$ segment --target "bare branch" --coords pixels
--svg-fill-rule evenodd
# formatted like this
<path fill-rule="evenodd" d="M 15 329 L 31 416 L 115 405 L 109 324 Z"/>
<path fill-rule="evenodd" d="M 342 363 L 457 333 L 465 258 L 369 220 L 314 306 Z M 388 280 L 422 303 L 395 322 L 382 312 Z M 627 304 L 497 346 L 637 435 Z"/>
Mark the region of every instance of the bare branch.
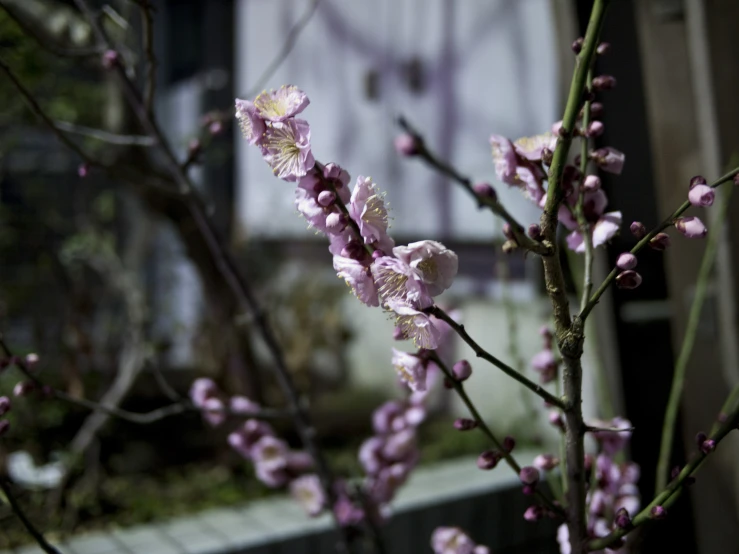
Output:
<path fill-rule="evenodd" d="M 138 135 L 122 135 L 95 128 L 88 127 L 58 120 L 54 120 L 54 126 L 59 130 L 92 138 L 115 145 L 153 146 L 156 143 L 150 137 Z"/>
<path fill-rule="evenodd" d="M 10 485 L 6 482 L 4 478 L 0 477 L 0 488 L 3 492 L 13 511 L 22 523 L 28 532 L 33 538 L 42 550 L 48 554 L 61 554 L 58 550 L 46 540 L 44 536 L 29 519 L 15 497 Z"/>

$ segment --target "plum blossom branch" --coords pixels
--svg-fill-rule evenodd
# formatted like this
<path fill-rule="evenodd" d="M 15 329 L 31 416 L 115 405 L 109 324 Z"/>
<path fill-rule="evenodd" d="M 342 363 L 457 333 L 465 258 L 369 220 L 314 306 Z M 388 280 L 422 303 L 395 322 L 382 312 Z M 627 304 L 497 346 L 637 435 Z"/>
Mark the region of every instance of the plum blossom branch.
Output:
<path fill-rule="evenodd" d="M 564 409 L 566 404 L 560 399 L 550 393 L 540 385 L 530 380 L 523 375 L 488 352 L 484 349 L 468 334 L 463 325 L 456 322 L 443 310 L 437 306 L 433 306 L 425 310 L 430 314 L 447 323 L 473 350 L 478 357 L 483 359 L 502 370 L 505 373 L 545 400 L 548 404 Z"/>
<path fill-rule="evenodd" d="M 479 208 L 486 207 L 509 224 L 512 232 L 518 245 L 525 249 L 544 256 L 551 254 L 551 250 L 541 243 L 529 237 L 524 229 L 503 206 L 494 195 L 483 195 L 477 193 L 471 180 L 463 175 L 455 168 L 441 159 L 427 147 L 423 136 L 402 116 L 397 120 L 401 128 L 413 138 L 415 150 L 414 155 L 419 156 L 430 166 L 462 186 L 477 202 Z"/>
<path fill-rule="evenodd" d="M 661 442 L 656 472 L 656 492 L 661 490 L 666 486 L 674 434 L 675 426 L 686 375 L 688 363 L 692 352 L 711 275 L 719 245 L 720 233 L 715 232 L 710 234 L 700 267 L 696 282 L 695 294 L 692 302 L 680 351 L 675 364 L 671 389 L 664 417 Z M 715 221 L 715 227 L 720 228 L 727 217 L 729 202 L 734 189 L 730 188 L 723 200 Z"/>
<path fill-rule="evenodd" d="M 619 542 L 621 538 L 637 527 L 665 515 L 663 508 L 666 503 L 685 486 L 690 479 L 723 438 L 736 428 L 739 423 L 739 406 L 735 408 L 718 429 L 707 438 L 705 442 L 712 441 L 711 448 L 700 448 L 696 455 L 679 473 L 676 478 L 643 509 L 631 521 L 631 525 L 626 528 L 620 528 L 615 530 L 607 536 L 590 541 L 588 545 L 588 551 L 601 550 Z M 732 395 L 739 390 L 739 386 L 732 391 Z"/>
<path fill-rule="evenodd" d="M 518 475 L 522 472 L 522 468 L 511 453 L 510 448 L 506 448 L 495 436 L 490 429 L 467 394 L 461 381 L 455 377 L 453 373 L 439 357 L 435 352 L 431 351 L 429 355 L 430 359 L 439 367 L 453 387 L 455 391 L 462 400 L 479 428 L 489 439 L 512 470 Z M 561 515 L 565 514 L 561 507 L 556 505 L 539 490 L 537 488 L 536 496 L 552 511 Z"/>
<path fill-rule="evenodd" d="M 39 531 L 26 515 L 16 498 L 10 486 L 4 478 L 0 477 L 0 488 L 15 514 L 42 550 L 48 554 L 60 554 L 59 550 L 48 542 L 41 531 Z"/>
<path fill-rule="evenodd" d="M 630 251 L 631 254 L 636 254 L 649 244 L 652 239 L 660 232 L 674 224 L 675 220 L 691 207 L 691 202 L 687 199 L 682 205 L 644 236 Z M 607 289 L 615 280 L 620 270 L 618 267 L 614 267 L 595 291 L 585 307 L 581 310 L 579 315 L 580 319 L 585 320 Z M 739 166 L 720 177 L 708 186 L 715 189 L 725 183 L 733 180 L 739 173 Z"/>

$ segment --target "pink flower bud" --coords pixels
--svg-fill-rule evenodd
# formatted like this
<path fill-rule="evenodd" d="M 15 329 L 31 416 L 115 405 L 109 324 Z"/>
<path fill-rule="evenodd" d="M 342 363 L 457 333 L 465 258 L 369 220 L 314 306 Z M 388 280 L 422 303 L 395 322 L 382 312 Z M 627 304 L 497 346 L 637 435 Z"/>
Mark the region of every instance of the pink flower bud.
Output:
<path fill-rule="evenodd" d="M 604 131 L 604 124 L 600 121 L 596 120 L 596 121 L 591 122 L 586 131 L 586 136 L 591 137 L 598 137 L 602 135 Z"/>
<path fill-rule="evenodd" d="M 643 223 L 637 221 L 631 222 L 630 229 L 631 233 L 638 239 L 640 239 L 646 236 L 647 232 L 646 228 Z"/>
<path fill-rule="evenodd" d="M 616 278 L 616 283 L 617 287 L 623 289 L 627 290 L 631 290 L 637 288 L 642 282 L 642 278 L 640 274 L 632 270 L 627 270 L 620 273 Z"/>
<path fill-rule="evenodd" d="M 496 451 L 485 451 L 479 455 L 477 461 L 477 465 L 479 469 L 484 470 L 490 470 L 496 467 L 502 457 L 500 453 Z"/>
<path fill-rule="evenodd" d="M 603 114 L 604 108 L 602 103 L 598 102 L 594 102 L 592 103 L 591 104 L 591 110 L 590 112 L 591 118 L 598 118 L 602 116 Z"/>
<path fill-rule="evenodd" d="M 657 505 L 652 508 L 650 512 L 650 516 L 652 519 L 661 520 L 667 518 L 667 511 L 662 505 Z"/>
<path fill-rule="evenodd" d="M 0 416 L 2 416 L 6 414 L 11 408 L 11 403 L 10 399 L 6 396 L 2 396 L 1 398 L 0 396 Z"/>
<path fill-rule="evenodd" d="M 625 508 L 620 508 L 615 515 L 615 522 L 616 526 L 622 529 L 627 529 L 631 528 L 632 524 L 631 519 L 628 512 Z"/>
<path fill-rule="evenodd" d="M 701 238 L 705 237 L 707 233 L 707 229 L 703 223 L 698 217 L 690 217 L 678 218 L 675 222 L 676 229 L 688 238 Z"/>
<path fill-rule="evenodd" d="M 588 175 L 585 179 L 583 183 L 583 187 L 585 191 L 591 192 L 595 192 L 601 188 L 601 182 L 600 178 L 596 175 Z"/>
<path fill-rule="evenodd" d="M 417 140 L 410 134 L 405 133 L 396 137 L 394 141 L 394 147 L 398 153 L 404 156 L 415 156 L 419 151 Z"/>
<path fill-rule="evenodd" d="M 10 422 L 7 420 L 0 420 L 0 437 L 7 433 L 10 427 Z"/>
<path fill-rule="evenodd" d="M 649 242 L 649 246 L 653 249 L 659 251 L 664 251 L 670 246 L 671 242 L 669 235 L 662 233 L 657 233 Z"/>
<path fill-rule="evenodd" d="M 491 198 L 495 200 L 497 199 L 497 193 L 489 183 L 476 183 L 473 187 L 474 192 L 481 197 L 486 197 Z"/>
<path fill-rule="evenodd" d="M 707 185 L 707 181 L 704 177 L 700 175 L 693 176 L 690 181 L 689 188 L 690 189 L 691 189 L 697 185 Z"/>
<path fill-rule="evenodd" d="M 579 37 L 572 43 L 571 47 L 572 49 L 575 54 L 579 54 L 581 52 L 583 45 L 584 41 L 583 37 Z"/>
<path fill-rule="evenodd" d="M 702 453 L 707 455 L 708 454 L 714 451 L 716 447 L 716 441 L 712 439 L 707 439 L 700 445 L 700 449 Z"/>
<path fill-rule="evenodd" d="M 318 204 L 324 207 L 328 207 L 334 203 L 336 199 L 336 195 L 333 191 L 325 190 L 318 194 L 317 200 Z"/>
<path fill-rule="evenodd" d="M 503 449 L 508 453 L 512 452 L 514 448 L 516 443 L 514 438 L 510 436 L 506 436 L 503 441 Z"/>
<path fill-rule="evenodd" d="M 560 413 L 556 410 L 551 410 L 548 415 L 548 419 L 550 424 L 564 431 L 564 422 Z"/>
<path fill-rule="evenodd" d="M 537 241 L 541 240 L 542 236 L 541 227 L 537 224 L 531 224 L 528 228 L 527 233 L 530 238 Z"/>
<path fill-rule="evenodd" d="M 613 76 L 607 75 L 596 76 L 592 81 L 592 85 L 593 89 L 599 91 L 610 90 L 616 87 L 616 80 Z"/>
<path fill-rule="evenodd" d="M 85 178 L 89 173 L 90 167 L 88 163 L 84 162 L 78 166 L 78 176 L 81 178 Z"/>
<path fill-rule="evenodd" d="M 326 217 L 326 227 L 328 232 L 332 234 L 338 234 L 345 229 L 348 224 L 348 218 L 343 212 L 333 212 Z M 380 250 L 375 250 L 372 255 L 378 254 L 377 258 L 380 257 L 384 254 Z"/>
<path fill-rule="evenodd" d="M 513 233 L 511 225 L 509 223 L 505 223 L 502 228 L 502 231 L 505 237 L 510 240 L 515 240 L 515 237 Z"/>
<path fill-rule="evenodd" d="M 534 486 L 538 483 L 540 476 L 539 470 L 532 466 L 526 466 L 520 469 L 519 477 L 523 485 L 527 485 Z"/>
<path fill-rule="evenodd" d="M 602 42 L 597 46 L 596 50 L 597 54 L 601 55 L 605 55 L 609 53 L 611 48 L 611 44 L 606 42 Z"/>
<path fill-rule="evenodd" d="M 470 363 L 466 360 L 460 360 L 454 364 L 452 370 L 454 375 L 457 380 L 461 382 L 466 380 L 470 377 L 472 373 L 472 369 Z"/>
<path fill-rule="evenodd" d="M 566 131 L 563 126 L 563 121 L 559 121 L 555 122 L 552 126 L 551 130 L 554 135 L 557 136 L 564 136 L 567 134 Z"/>
<path fill-rule="evenodd" d="M 110 69 L 118 63 L 119 59 L 119 54 L 114 50 L 106 50 L 103 54 L 101 62 L 103 67 L 106 69 Z"/>
<path fill-rule="evenodd" d="M 715 195 L 714 189 L 704 184 L 697 184 L 690 189 L 688 196 L 689 201 L 693 206 L 704 207 L 710 206 L 714 203 Z"/>
<path fill-rule="evenodd" d="M 223 125 L 221 121 L 217 120 L 211 123 L 208 127 L 208 132 L 213 136 L 219 135 L 223 130 Z"/>
<path fill-rule="evenodd" d="M 616 265 L 619 269 L 625 270 L 629 270 L 634 269 L 637 265 L 637 260 L 636 256 L 629 252 L 625 252 L 619 255 L 617 260 Z"/>
<path fill-rule="evenodd" d="M 526 521 L 533 522 L 537 521 L 543 517 L 544 513 L 542 507 L 538 505 L 532 505 L 527 508 L 523 516 Z"/>
<path fill-rule="evenodd" d="M 33 390 L 34 386 L 30 381 L 22 381 L 17 383 L 14 387 L 13 391 L 13 395 L 17 397 L 22 397 L 27 395 Z"/>
<path fill-rule="evenodd" d="M 590 156 L 603 171 L 619 175 L 622 171 L 625 161 L 625 154 L 611 147 L 604 147 L 591 152 Z"/>
<path fill-rule="evenodd" d="M 536 457 L 533 462 L 533 465 L 540 470 L 545 471 L 549 471 L 553 469 L 559 465 L 560 461 L 557 457 L 551 454 L 541 454 Z"/>
<path fill-rule="evenodd" d="M 471 430 L 477 427 L 477 421 L 467 418 L 459 418 L 455 420 L 454 425 L 455 429 L 462 431 L 466 431 Z"/>

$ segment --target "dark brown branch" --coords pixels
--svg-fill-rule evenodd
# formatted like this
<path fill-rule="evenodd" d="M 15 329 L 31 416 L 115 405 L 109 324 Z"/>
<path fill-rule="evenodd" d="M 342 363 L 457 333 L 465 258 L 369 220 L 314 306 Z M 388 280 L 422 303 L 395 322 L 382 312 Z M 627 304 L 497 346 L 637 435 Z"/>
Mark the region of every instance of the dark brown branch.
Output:
<path fill-rule="evenodd" d="M 29 519 L 15 497 L 13 492 L 10 486 L 3 477 L 0 477 L 0 486 L 13 511 L 29 533 L 43 551 L 49 554 L 61 554 L 58 550 L 46 540 L 44 536 Z"/>

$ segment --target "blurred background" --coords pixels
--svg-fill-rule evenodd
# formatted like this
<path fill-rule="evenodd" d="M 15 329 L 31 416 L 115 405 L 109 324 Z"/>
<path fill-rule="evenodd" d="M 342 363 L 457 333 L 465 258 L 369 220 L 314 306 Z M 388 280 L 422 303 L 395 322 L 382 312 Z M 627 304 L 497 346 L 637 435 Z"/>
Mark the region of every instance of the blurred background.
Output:
<path fill-rule="evenodd" d="M 529 361 L 543 347 L 537 330 L 550 320 L 538 259 L 502 253 L 502 227 L 451 182 L 393 149 L 401 114 L 420 130 L 431 148 L 474 180 L 492 182 L 505 206 L 524 225 L 538 220 L 539 211 L 517 191 L 496 182 L 489 143 L 491 133 L 516 138 L 545 132 L 560 118 L 575 59 L 569 44 L 585 31 L 591 0 L 153 0 L 153 51 L 158 61 L 155 113 L 178 156 L 186 161 L 217 225 L 260 294 L 301 392 L 308 398 L 321 443 L 341 475 L 358 472 L 357 447 L 371 432 L 371 414 L 382 402 L 402 394 L 390 363 L 393 325 L 382 312 L 361 305 L 335 276 L 325 239 L 309 230 L 295 209 L 292 186 L 276 179 L 233 124 L 233 98 L 253 99 L 262 90 L 293 83 L 308 94 L 313 153 L 320 162 L 338 162 L 353 176 L 370 175 L 384 192 L 392 214 L 391 234 L 399 244 L 426 239 L 439 240 L 459 254 L 459 277 L 440 302 L 458 311 L 468 331 L 489 350 L 535 380 Z M 0 0 L 0 55 L 64 133 L 115 168 L 108 172 L 86 167 L 35 117 L 8 78 L 0 78 L 0 316 L 3 335 L 18 353 L 39 353 L 37 369 L 46 381 L 78 398 L 105 399 L 135 413 L 156 409 L 186 394 L 195 377 L 209 376 L 230 394 L 242 394 L 267 406 L 284 407 L 267 354 L 247 314 L 239 313 L 187 211 L 150 182 L 162 177 L 162 160 L 150 154 L 123 96 L 92 45 L 93 33 L 70 0 Z M 624 212 L 624 230 L 596 259 L 596 284 L 634 240 L 626 228 L 633 219 L 652 227 L 684 200 L 691 176 L 703 173 L 709 181 L 735 166 L 739 152 L 737 44 L 733 36 L 739 5 L 731 0 L 620 0 L 611 4 L 602 37 L 613 49 L 598 61 L 597 71 L 615 76 L 619 86 L 603 95 L 605 132 L 598 140 L 627 154 L 623 175 L 603 178 L 612 208 Z M 143 425 L 90 415 L 89 410 L 35 397 L 14 402 L 11 431 L 0 444 L 0 459 L 11 478 L 24 484 L 29 511 L 55 537 L 173 520 L 209 509 L 246 505 L 274 493 L 255 480 L 252 467 L 228 448 L 225 429 L 213 431 L 193 412 Z M 651 499 L 664 410 L 677 351 L 681 344 L 705 243 L 675 238 L 671 249 L 640 255 L 641 288 L 605 294 L 588 327 L 585 359 L 586 413 L 591 417 L 625 416 L 635 425 L 630 456 L 642 466 L 641 493 Z M 700 214 L 711 230 L 723 237 L 688 372 L 673 463 L 682 464 L 694 447 L 695 434 L 710 428 L 726 395 L 739 381 L 735 258 L 739 253 L 739 205 L 734 199 L 725 228 L 711 228 L 712 213 Z M 736 552 L 739 547 L 737 440 L 729 436 L 667 520 L 642 536 L 641 551 Z M 517 487 L 513 475 L 510 480 L 466 492 L 470 505 L 499 507 L 485 516 L 430 497 L 407 513 L 402 528 L 424 546 L 434 526 L 455 523 L 498 552 L 557 552 L 552 526 L 535 533 L 518 515 L 527 505 L 507 492 Z M 558 442 L 539 400 L 493 369 L 476 364 L 470 393 L 497 434 L 514 436 L 523 452 L 556 451 Z M 422 465 L 455 462 L 477 474 L 473 459 L 487 446 L 481 437 L 451 431 L 452 418 L 466 409 L 439 385 L 431 397 L 431 416 L 421 429 Z M 94 2 L 130 67 L 142 68 L 143 23 L 136 1 Z M 15 547 L 28 540 L 8 509 L 0 505 L 0 548 Z M 580 284 L 580 259 L 565 255 L 573 298 Z M 460 340 L 443 345 L 450 360 L 475 357 Z M 20 377 L 11 370 L 0 373 L 0 392 L 10 391 Z M 297 539 L 283 552 L 313 552 Z M 77 459 L 74 471 L 60 471 L 60 460 Z M 296 433 L 286 424 L 279 431 L 297 445 Z"/>

